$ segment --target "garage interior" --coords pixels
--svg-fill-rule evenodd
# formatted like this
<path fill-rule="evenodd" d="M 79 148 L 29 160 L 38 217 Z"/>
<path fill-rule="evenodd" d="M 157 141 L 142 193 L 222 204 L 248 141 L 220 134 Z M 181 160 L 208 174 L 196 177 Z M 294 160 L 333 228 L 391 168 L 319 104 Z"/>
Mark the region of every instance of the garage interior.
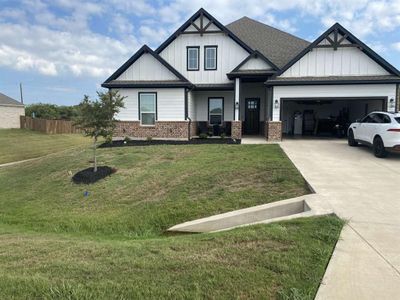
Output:
<path fill-rule="evenodd" d="M 386 110 L 386 99 L 346 98 L 306 98 L 304 99 L 283 99 L 281 109 L 282 131 L 285 136 L 309 136 L 332 137 L 345 137 L 347 134 L 347 130 L 350 124 L 358 119 L 362 118 L 367 114 L 373 111 L 377 111 Z"/>

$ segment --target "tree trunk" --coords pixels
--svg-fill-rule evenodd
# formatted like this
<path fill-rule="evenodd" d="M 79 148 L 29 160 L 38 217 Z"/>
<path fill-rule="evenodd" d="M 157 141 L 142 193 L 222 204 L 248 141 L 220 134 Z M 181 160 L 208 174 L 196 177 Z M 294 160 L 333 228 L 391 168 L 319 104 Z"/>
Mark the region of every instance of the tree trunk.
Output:
<path fill-rule="evenodd" d="M 94 159 L 93 161 L 94 165 L 94 172 L 97 172 L 97 159 L 96 155 L 97 141 L 97 137 L 95 137 L 94 140 L 93 148 L 94 152 L 93 151 Z"/>

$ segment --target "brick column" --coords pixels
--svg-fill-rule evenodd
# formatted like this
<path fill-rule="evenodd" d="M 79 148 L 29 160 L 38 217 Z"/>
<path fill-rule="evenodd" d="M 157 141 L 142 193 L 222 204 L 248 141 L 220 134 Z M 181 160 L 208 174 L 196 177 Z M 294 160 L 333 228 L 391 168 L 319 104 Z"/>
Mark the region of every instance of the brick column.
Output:
<path fill-rule="evenodd" d="M 242 121 L 232 121 L 231 124 L 231 137 L 234 139 L 241 139 L 242 137 Z"/>
<path fill-rule="evenodd" d="M 266 122 L 266 136 L 268 141 L 281 141 L 282 139 L 282 122 L 280 121 L 270 121 Z"/>

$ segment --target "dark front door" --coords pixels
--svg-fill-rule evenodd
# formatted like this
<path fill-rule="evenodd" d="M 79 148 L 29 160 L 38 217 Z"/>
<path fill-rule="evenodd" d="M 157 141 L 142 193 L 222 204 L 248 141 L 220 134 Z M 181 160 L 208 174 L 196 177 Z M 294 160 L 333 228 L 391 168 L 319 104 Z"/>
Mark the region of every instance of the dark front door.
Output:
<path fill-rule="evenodd" d="M 259 128 L 260 106 L 260 99 L 258 98 L 249 98 L 245 99 L 245 114 L 244 129 L 244 133 L 247 134 L 258 134 L 259 132 Z"/>

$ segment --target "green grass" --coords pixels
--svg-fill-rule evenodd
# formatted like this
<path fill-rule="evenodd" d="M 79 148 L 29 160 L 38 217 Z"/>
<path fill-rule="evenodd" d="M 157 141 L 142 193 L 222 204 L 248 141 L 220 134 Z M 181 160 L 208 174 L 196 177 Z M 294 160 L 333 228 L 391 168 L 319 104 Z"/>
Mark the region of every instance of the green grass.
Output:
<path fill-rule="evenodd" d="M 117 173 L 93 185 L 76 185 L 71 182 L 71 174 L 89 166 L 92 152 L 86 148 L 78 147 L 19 165 L 0 169 L 0 299 L 236 299 L 313 299 L 343 224 L 337 217 L 329 216 L 247 227 L 221 233 L 173 236 L 165 234 L 166 229 L 178 223 L 240 208 L 276 201 L 309 193 L 304 179 L 277 145 L 189 145 L 185 146 L 159 146 L 98 149 L 100 165 L 117 167 Z M 89 191 L 89 197 L 84 197 L 84 191 Z"/>
<path fill-rule="evenodd" d="M 72 184 L 70 175 L 88 166 L 92 154 L 91 150 L 80 149 L 54 155 L 22 165 L 0 170 L 0 222 L 31 230 L 64 233 L 74 233 L 135 238 L 159 236 L 165 229 L 182 222 L 219 213 L 293 197 L 309 193 L 305 181 L 277 145 L 207 145 L 191 146 L 164 146 L 100 149 L 98 159 L 101 164 L 118 168 L 117 173 L 106 179 L 90 186 Z M 89 191 L 89 197 L 84 197 L 84 191 Z"/>
<path fill-rule="evenodd" d="M 80 145 L 89 145 L 90 141 L 89 139 L 84 137 L 80 134 L 60 134 L 48 135 L 38 132 L 20 129 L 0 129 L 0 164 L 23 160 L 42 156 Z"/>
<path fill-rule="evenodd" d="M 313 299 L 343 224 L 337 217 L 329 216 L 316 218 L 302 219 L 274 224 L 254 226 L 215 234 L 188 235 L 159 239 L 123 241 L 79 239 L 55 235 L 23 234 L 5 230 L 0 230 L 0 299 L 7 299 Z"/>

